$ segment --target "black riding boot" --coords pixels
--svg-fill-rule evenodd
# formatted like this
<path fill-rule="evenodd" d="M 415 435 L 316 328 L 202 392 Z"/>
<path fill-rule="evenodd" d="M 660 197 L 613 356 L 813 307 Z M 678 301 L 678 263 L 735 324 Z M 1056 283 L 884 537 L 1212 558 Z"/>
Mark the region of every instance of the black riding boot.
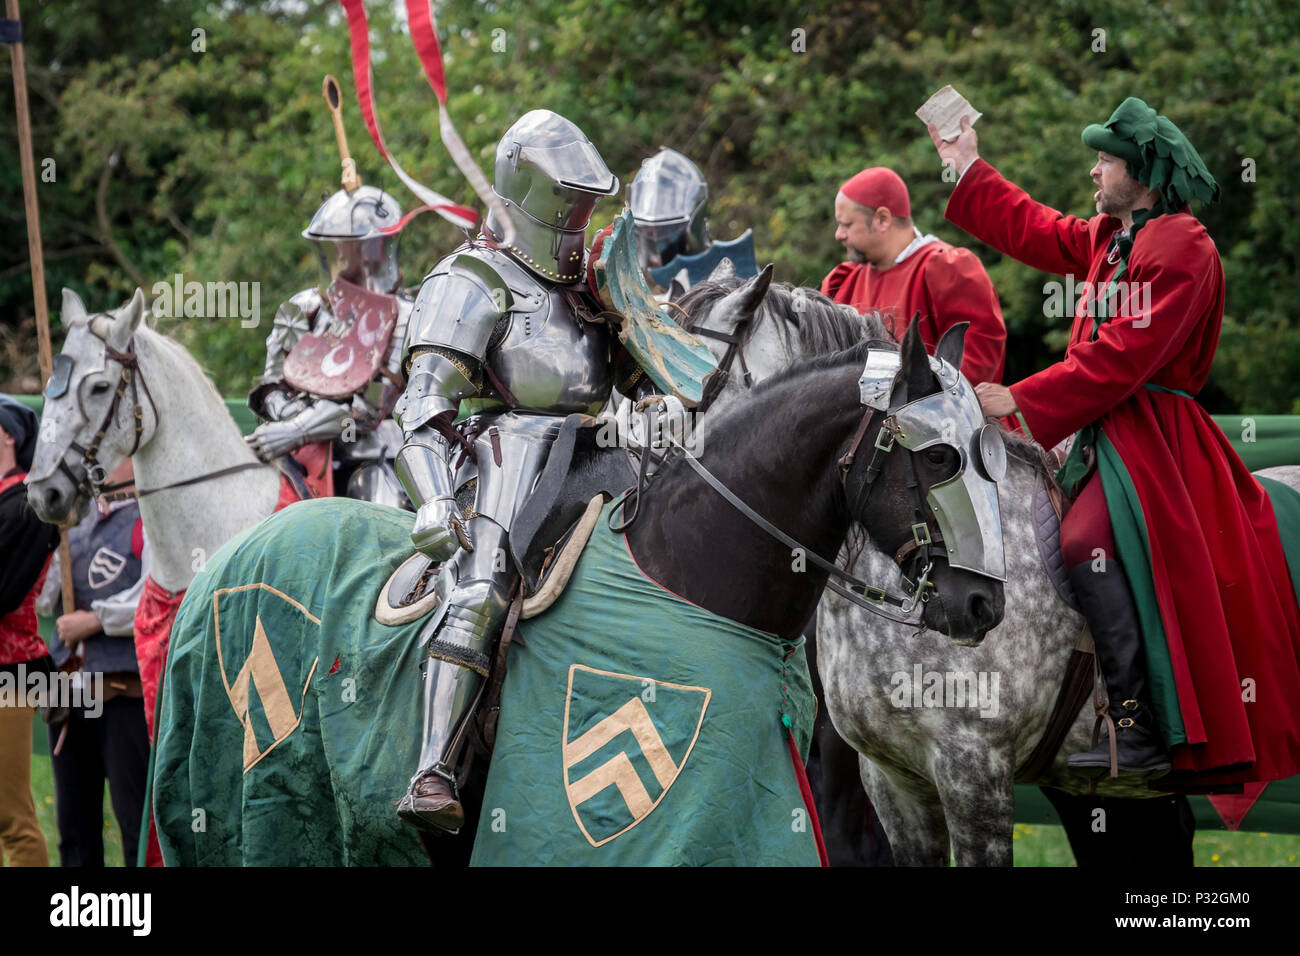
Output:
<path fill-rule="evenodd" d="M 1109 701 L 1108 713 L 1114 722 L 1118 772 L 1152 774 L 1169 770 L 1171 763 L 1150 708 L 1145 660 L 1137 609 L 1122 567 L 1117 560 L 1109 558 L 1104 561 L 1105 570 L 1095 571 L 1091 562 L 1081 564 L 1069 570 L 1071 585 L 1092 631 L 1097 659 L 1104 680 Z M 1109 741 L 1104 733 L 1093 750 L 1069 756 L 1068 766 L 1075 769 L 1111 768 Z"/>

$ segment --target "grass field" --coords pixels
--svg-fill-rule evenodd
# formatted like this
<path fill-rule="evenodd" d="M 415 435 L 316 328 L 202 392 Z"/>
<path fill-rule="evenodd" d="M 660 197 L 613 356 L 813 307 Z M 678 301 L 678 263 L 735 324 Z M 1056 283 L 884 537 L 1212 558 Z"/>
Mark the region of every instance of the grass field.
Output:
<path fill-rule="evenodd" d="M 1300 835 L 1284 835 L 1243 831 L 1199 830 L 1194 839 L 1195 866 L 1202 867 L 1295 866 L 1300 856 Z M 1016 866 L 1073 866 L 1074 862 L 1063 828 L 1059 826 L 1017 824 L 1013 835 Z"/>
<path fill-rule="evenodd" d="M 58 832 L 54 801 L 54 787 L 50 757 L 34 753 L 32 761 L 32 788 L 40 824 L 45 837 L 52 867 L 59 865 Z M 107 796 L 107 785 L 105 788 L 104 817 L 105 822 L 104 841 L 105 866 L 123 867 L 123 851 L 120 831 Z M 39 731 L 44 731 L 44 725 L 39 725 Z"/>

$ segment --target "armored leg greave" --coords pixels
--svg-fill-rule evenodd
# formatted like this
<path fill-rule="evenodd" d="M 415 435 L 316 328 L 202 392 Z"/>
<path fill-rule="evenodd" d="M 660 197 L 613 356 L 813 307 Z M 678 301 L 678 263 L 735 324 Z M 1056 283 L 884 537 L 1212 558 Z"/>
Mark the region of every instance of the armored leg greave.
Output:
<path fill-rule="evenodd" d="M 480 433 L 476 441 L 477 473 L 473 510 L 466 528 L 472 549 L 462 549 L 442 565 L 435 586 L 442 599 L 425 632 L 429 656 L 425 664 L 424 735 L 419 765 L 410 790 L 399 806 L 399 814 L 414 825 L 431 829 L 455 831 L 463 820 L 463 812 L 455 793 L 454 770 L 464 729 L 482 681 L 489 674 L 492 651 L 509 610 L 509 599 L 518 575 L 508 550 L 508 526 L 542 471 L 560 422 L 551 417 L 506 415 Z M 471 471 L 457 474 L 456 484 L 461 486 Z"/>
<path fill-rule="evenodd" d="M 1092 630 L 1097 658 L 1109 698 L 1108 715 L 1113 719 L 1118 772 L 1151 774 L 1169 770 L 1171 763 L 1151 710 L 1147 682 L 1147 671 L 1137 610 L 1122 567 L 1117 560 L 1107 559 L 1104 570 L 1093 571 L 1091 562 L 1076 566 L 1069 571 L 1071 584 Z M 1111 763 L 1109 740 L 1102 738 L 1092 750 L 1071 756 L 1067 764 L 1074 769 L 1110 768 Z"/>
<path fill-rule="evenodd" d="M 504 556 L 505 533 L 488 519 L 476 518 L 469 523 L 476 545 L 474 552 L 461 552 L 441 569 L 436 588 L 442 596 L 442 605 L 431 621 L 425 677 L 424 739 L 419 765 L 421 771 L 437 766 L 446 772 L 453 755 L 447 749 L 490 666 L 490 650 L 508 612 L 509 592 L 516 575 L 500 571 L 500 559 L 494 560 L 494 555 Z"/>

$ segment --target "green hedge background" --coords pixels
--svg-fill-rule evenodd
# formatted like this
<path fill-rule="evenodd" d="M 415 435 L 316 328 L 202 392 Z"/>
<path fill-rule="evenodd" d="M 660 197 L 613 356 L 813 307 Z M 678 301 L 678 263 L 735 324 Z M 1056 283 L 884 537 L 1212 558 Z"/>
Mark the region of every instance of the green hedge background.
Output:
<path fill-rule="evenodd" d="M 1091 213 L 1090 156 L 1078 134 L 1132 93 L 1145 98 L 1185 129 L 1224 188 L 1222 203 L 1199 211 L 1224 258 L 1229 295 L 1218 359 L 1202 400 L 1212 412 L 1300 413 L 1300 338 L 1294 310 L 1300 291 L 1300 183 L 1294 172 L 1300 145 L 1300 48 L 1290 2 L 1051 0 L 1045 3 L 732 0 L 447 0 L 436 4 L 454 118 L 485 170 L 503 129 L 529 107 L 551 107 L 580 124 L 625 183 L 661 143 L 694 157 L 710 178 L 712 231 L 727 239 L 752 226 L 761 259 L 777 262 L 781 280 L 814 285 L 840 259 L 831 206 L 838 183 L 865 165 L 890 164 L 908 180 L 919 227 L 976 250 L 989 268 L 1009 325 L 1008 382 L 1053 362 L 1065 343 L 1066 323 L 1043 316 L 1043 276 L 989 250 L 944 222 L 941 210 L 950 188 L 914 110 L 939 86 L 951 82 L 985 114 L 978 126 L 982 154 L 1041 201 L 1078 215 Z M 129 0 L 24 0 L 23 10 L 37 165 L 52 181 L 39 184 L 51 304 L 57 309 L 60 286 L 74 287 L 95 311 L 118 306 L 137 287 L 172 278 L 260 283 L 261 326 L 245 329 L 237 318 L 164 320 L 161 326 L 191 346 L 226 394 L 243 394 L 260 368 L 262 342 L 277 303 L 316 280 L 312 248 L 299 234 L 322 197 L 337 188 L 338 160 L 319 84 L 330 71 L 349 89 L 343 109 L 362 177 L 412 202 L 370 144 L 356 109 L 342 8 L 333 0 L 142 4 Z M 436 137 L 436 104 L 392 3 L 369 4 L 378 108 L 391 150 L 417 178 L 463 202 L 474 201 Z M 37 391 L 31 293 L 12 101 L 5 95 L 0 133 L 0 390 Z M 411 285 L 461 239 L 457 230 L 430 215 L 416 219 L 403 238 L 402 263 Z M 600 205 L 592 228 L 608 223 L 619 203 Z"/>

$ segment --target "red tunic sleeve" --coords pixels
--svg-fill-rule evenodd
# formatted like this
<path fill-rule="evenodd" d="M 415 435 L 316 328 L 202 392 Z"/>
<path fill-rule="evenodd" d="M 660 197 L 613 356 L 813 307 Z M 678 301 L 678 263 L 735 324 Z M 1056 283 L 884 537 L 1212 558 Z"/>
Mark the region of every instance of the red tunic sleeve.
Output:
<path fill-rule="evenodd" d="M 927 303 L 926 311 L 933 319 L 938 338 L 955 324 L 970 322 L 965 338 L 962 371 L 973 385 L 985 381 L 1000 383 L 1005 361 L 1006 331 L 996 291 L 978 258 L 967 249 L 950 248 L 928 258 L 924 265 L 923 281 Z"/>
<path fill-rule="evenodd" d="M 823 294 L 833 299 L 847 278 L 851 274 L 855 267 L 854 263 L 844 262 L 836 266 L 823 280 L 820 290 Z"/>
<path fill-rule="evenodd" d="M 1107 241 L 1120 222 L 1110 216 L 1098 216 L 1088 221 L 1064 215 L 1052 208 L 1032 200 L 1024 190 L 1006 180 L 987 162 L 978 158 L 965 173 L 951 195 L 945 211 L 948 220 L 992 247 L 1038 270 L 1063 275 L 1086 276 L 1098 241 Z"/>
<path fill-rule="evenodd" d="M 1152 381 L 1170 388 L 1198 390 L 1201 382 L 1192 368 L 1162 376 L 1160 372 L 1176 358 L 1198 326 L 1206 321 L 1208 306 L 1222 296 L 1223 272 L 1214 244 L 1202 227 L 1189 233 L 1183 216 L 1162 216 L 1140 229 L 1131 253 L 1125 281 L 1134 284 L 1149 283 L 1149 305 L 1144 316 L 1134 307 L 1102 324 L 1097 339 L 1074 342 L 1067 351 L 1065 359 L 1009 388 L 1035 440 L 1049 448 L 1084 426 L 1096 421 Z"/>

